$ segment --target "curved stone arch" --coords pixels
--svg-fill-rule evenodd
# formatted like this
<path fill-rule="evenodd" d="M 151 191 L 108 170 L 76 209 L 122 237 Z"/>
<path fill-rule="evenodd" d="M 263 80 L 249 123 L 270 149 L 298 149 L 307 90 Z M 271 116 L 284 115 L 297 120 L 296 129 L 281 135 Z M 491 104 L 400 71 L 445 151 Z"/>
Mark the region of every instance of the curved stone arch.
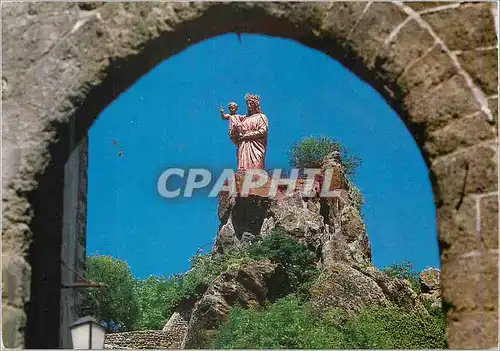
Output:
<path fill-rule="evenodd" d="M 335 2 L 331 3 L 109 3 L 105 4 L 49 3 L 2 4 L 3 28 L 3 210 L 3 258 L 4 284 L 3 288 L 4 334 L 11 333 L 8 347 L 23 345 L 24 305 L 29 298 L 30 268 L 25 260 L 36 219 L 43 218 L 34 197 L 52 194 L 45 184 L 51 181 L 69 154 L 64 131 L 70 121 L 74 121 L 81 137 L 102 109 L 137 79 L 158 63 L 196 42 L 227 32 L 256 33 L 289 38 L 330 55 L 376 89 L 401 117 L 414 137 L 429 168 L 436 201 L 442 270 L 443 299 L 447 302 L 447 334 L 450 347 L 491 347 L 497 344 L 498 289 L 497 254 L 497 114 L 497 41 L 492 6 L 488 3 L 422 3 Z"/>

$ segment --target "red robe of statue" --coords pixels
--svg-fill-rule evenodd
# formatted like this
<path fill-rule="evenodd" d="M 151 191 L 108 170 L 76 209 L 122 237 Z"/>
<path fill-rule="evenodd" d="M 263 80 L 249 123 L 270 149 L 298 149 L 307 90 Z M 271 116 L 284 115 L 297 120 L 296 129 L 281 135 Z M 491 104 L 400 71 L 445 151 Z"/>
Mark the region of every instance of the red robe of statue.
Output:
<path fill-rule="evenodd" d="M 249 169 L 264 169 L 265 154 L 267 145 L 268 123 L 267 117 L 263 113 L 259 113 L 249 116 L 234 115 L 229 118 L 229 130 L 230 138 L 237 147 L 237 167 L 238 171 Z"/>

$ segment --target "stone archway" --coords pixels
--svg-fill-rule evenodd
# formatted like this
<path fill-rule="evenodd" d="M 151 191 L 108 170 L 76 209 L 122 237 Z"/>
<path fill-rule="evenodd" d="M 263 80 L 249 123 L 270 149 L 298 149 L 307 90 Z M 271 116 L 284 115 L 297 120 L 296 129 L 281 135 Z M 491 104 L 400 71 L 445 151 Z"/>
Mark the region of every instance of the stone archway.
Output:
<path fill-rule="evenodd" d="M 22 346 L 24 341 L 25 305 L 30 297 L 31 268 L 26 259 L 32 239 L 53 240 L 56 253 L 60 224 L 61 170 L 69 154 L 69 142 L 65 137 L 70 120 L 74 120 L 80 139 L 101 110 L 142 75 L 158 63 L 194 43 L 225 32 L 251 32 L 289 38 L 330 55 L 375 88 L 401 117 L 414 137 L 429 167 L 437 210 L 442 276 L 443 297 L 447 311 L 447 335 L 450 348 L 488 348 L 497 345 L 498 299 L 497 94 L 497 36 L 495 32 L 494 9 L 492 3 L 376 3 L 335 3 L 105 3 L 2 3 L 3 37 L 3 232 L 3 340 L 7 347 Z"/>

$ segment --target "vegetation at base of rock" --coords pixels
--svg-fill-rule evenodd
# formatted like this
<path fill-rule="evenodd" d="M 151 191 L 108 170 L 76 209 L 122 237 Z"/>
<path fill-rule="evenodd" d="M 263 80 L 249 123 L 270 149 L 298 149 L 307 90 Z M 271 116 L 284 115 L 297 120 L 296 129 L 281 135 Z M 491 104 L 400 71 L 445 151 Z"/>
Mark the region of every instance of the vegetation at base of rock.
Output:
<path fill-rule="evenodd" d="M 212 347 L 218 349 L 395 349 L 429 349 L 446 348 L 444 333 L 444 321 L 443 314 L 424 316 L 393 307 L 388 308 L 366 309 L 353 317 L 349 317 L 343 312 L 339 310 L 328 310 L 321 316 L 312 312 L 311 308 L 295 295 L 289 295 L 262 309 L 251 309 L 233 308 L 230 313 L 228 321 L 220 328 Z"/>
<path fill-rule="evenodd" d="M 299 243 L 284 232 L 276 229 L 274 232 L 255 241 L 246 251 L 250 257 L 257 260 L 264 259 L 268 259 L 272 262 L 280 265 L 285 269 L 291 290 L 295 291 L 303 284 L 309 282 L 318 275 L 319 271 L 316 267 L 316 255 L 305 246 Z"/>
<path fill-rule="evenodd" d="M 211 254 L 202 255 L 200 254 L 194 256 L 190 259 L 191 263 L 191 269 L 179 280 L 179 300 L 188 299 L 199 299 L 210 283 L 219 275 L 223 272 L 234 267 L 241 265 L 250 260 L 250 258 L 244 251 L 235 249 L 227 252 L 223 255 L 219 256 L 215 256 Z"/>
<path fill-rule="evenodd" d="M 311 136 L 304 138 L 292 145 L 292 146 L 289 152 L 289 165 L 299 168 L 320 168 L 324 157 L 335 151 L 340 152 L 343 169 L 344 173 L 348 176 L 354 175 L 356 168 L 362 163 L 360 158 L 349 153 L 349 151 L 338 141 L 333 141 L 330 137 L 322 136 Z"/>
<path fill-rule="evenodd" d="M 410 262 L 403 262 L 401 263 L 396 263 L 382 269 L 381 271 L 391 278 L 407 279 L 410 283 L 412 288 L 416 293 L 420 293 L 420 287 L 419 276 L 418 272 L 414 271 Z"/>
<path fill-rule="evenodd" d="M 136 324 L 139 314 L 139 304 L 134 289 L 134 281 L 128 265 L 123 261 L 107 256 L 92 256 L 87 259 L 86 265 L 85 278 L 90 281 L 102 283 L 108 286 L 100 288 L 89 288 L 82 291 L 82 300 L 78 311 L 80 316 L 90 315 L 101 321 L 106 328 L 108 332 L 112 332 L 133 330 Z"/>
<path fill-rule="evenodd" d="M 300 290 L 306 283 L 312 280 L 318 273 L 315 264 L 316 257 L 309 249 L 281 231 L 276 231 L 255 241 L 246 249 L 228 251 L 223 255 L 217 256 L 210 254 L 203 255 L 197 254 L 191 258 L 191 268 L 186 274 L 169 277 L 151 277 L 133 280 L 126 263 L 120 260 L 109 257 L 92 256 L 88 258 L 88 275 L 93 281 L 105 283 L 109 285 L 104 294 L 100 295 L 99 290 L 90 289 L 82 305 L 86 314 L 91 314 L 109 325 L 108 321 L 114 321 L 114 327 L 110 331 L 161 329 L 172 312 L 182 301 L 199 299 L 212 281 L 223 272 L 237 268 L 251 260 L 263 260 L 267 259 L 282 266 L 286 272 L 289 286 L 292 291 Z M 125 306 L 121 307 L 114 304 L 118 292 L 129 298 L 133 307 L 130 318 L 123 322 L 122 310 L 129 304 L 120 299 Z M 115 276 L 124 277 L 124 275 L 129 277 L 120 282 L 111 278 Z M 121 273 L 125 269 L 127 273 Z M 302 288 L 302 292 L 308 289 Z"/>
<path fill-rule="evenodd" d="M 207 286 L 219 275 L 223 272 L 234 268 L 238 268 L 250 260 L 263 260 L 268 259 L 272 262 L 281 265 L 286 271 L 289 283 L 292 290 L 294 290 L 304 283 L 308 281 L 318 273 L 315 265 L 316 257 L 306 246 L 299 243 L 294 239 L 283 232 L 277 230 L 266 236 L 254 240 L 251 245 L 244 249 L 235 249 L 227 252 L 220 256 L 215 256 L 211 254 L 203 255 L 196 255 L 191 259 L 192 267 L 179 282 L 179 300 L 192 299 L 196 299 L 200 298 Z"/>
<path fill-rule="evenodd" d="M 192 267 L 186 274 L 167 277 L 152 277 L 134 280 L 126 263 L 110 257 L 96 256 L 89 257 L 86 275 L 88 279 L 108 284 L 108 289 L 87 289 L 80 315 L 91 314 L 105 323 L 109 331 L 146 330 L 160 330 L 178 305 L 185 300 L 198 301 L 205 290 L 221 273 L 236 270 L 253 260 L 268 260 L 282 266 L 287 275 L 289 288 L 284 291 L 279 299 L 262 307 L 255 306 L 249 308 L 233 307 L 226 322 L 217 331 L 212 347 L 222 349 L 391 349 L 434 349 L 446 347 L 444 332 L 444 315 L 441 309 L 426 305 L 429 315 L 396 307 L 365 308 L 354 314 L 338 309 L 323 309 L 318 313 L 310 299 L 310 285 L 318 280 L 321 272 L 315 266 L 316 258 L 314 253 L 283 231 L 276 230 L 269 235 L 256 239 L 247 248 L 230 251 L 222 255 L 196 255 L 191 259 Z M 388 277 L 408 279 L 417 291 L 418 278 L 409 263 L 392 264 L 383 270 Z"/>

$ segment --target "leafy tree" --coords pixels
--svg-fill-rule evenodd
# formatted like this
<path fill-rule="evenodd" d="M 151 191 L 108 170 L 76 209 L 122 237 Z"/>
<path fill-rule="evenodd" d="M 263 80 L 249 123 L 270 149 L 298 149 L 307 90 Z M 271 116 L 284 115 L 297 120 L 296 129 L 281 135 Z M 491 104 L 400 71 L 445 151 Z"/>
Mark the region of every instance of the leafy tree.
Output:
<path fill-rule="evenodd" d="M 416 293 L 420 293 L 419 273 L 413 270 L 411 262 L 403 262 L 401 263 L 396 263 L 382 269 L 382 272 L 392 278 L 407 279 L 411 284 L 412 288 Z"/>
<path fill-rule="evenodd" d="M 179 278 L 174 276 L 169 278 L 163 277 L 157 277 L 151 276 L 145 279 L 136 280 L 134 286 L 134 291 L 137 297 L 139 308 L 139 316 L 136 325 L 136 329 L 141 330 L 155 330 L 162 329 L 170 315 L 171 312 L 180 298 L 181 289 L 180 288 L 181 282 Z"/>
<path fill-rule="evenodd" d="M 93 288 L 85 289 L 82 293 L 82 301 L 79 307 L 79 316 L 91 315 L 102 322 L 109 332 L 133 330 L 138 317 L 138 302 L 134 290 L 134 281 L 127 263 L 121 260 L 108 256 L 91 256 L 87 258 L 85 276 L 88 280 L 105 284 L 108 286 L 101 288 Z"/>
<path fill-rule="evenodd" d="M 289 152 L 289 162 L 291 166 L 299 168 L 319 168 L 321 165 L 324 157 L 337 150 L 341 155 L 341 162 L 344 172 L 348 176 L 354 175 L 355 170 L 361 163 L 360 158 L 350 154 L 348 150 L 338 141 L 334 141 L 330 137 L 322 136 L 316 137 L 312 136 L 310 137 L 306 137 L 292 145 L 292 146 Z"/>

